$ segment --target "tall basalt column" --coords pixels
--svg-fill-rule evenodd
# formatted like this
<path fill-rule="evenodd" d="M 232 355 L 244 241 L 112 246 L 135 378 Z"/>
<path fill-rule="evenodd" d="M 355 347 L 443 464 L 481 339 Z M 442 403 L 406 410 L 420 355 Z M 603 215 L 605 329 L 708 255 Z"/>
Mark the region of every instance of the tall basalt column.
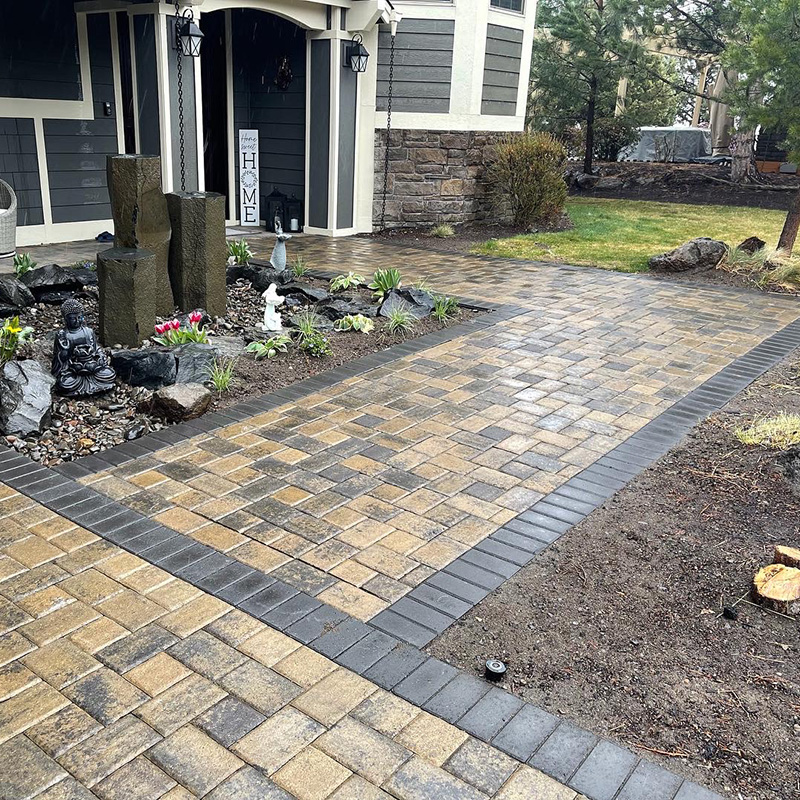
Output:
<path fill-rule="evenodd" d="M 168 269 L 171 229 L 166 199 L 161 187 L 161 159 L 157 156 L 131 155 L 109 156 L 107 164 L 108 184 L 115 230 L 115 248 L 143 248 L 153 252 L 156 260 L 155 285 L 156 313 L 162 316 L 171 316 L 174 312 L 174 302 Z"/>
<path fill-rule="evenodd" d="M 225 234 L 225 197 L 219 193 L 193 192 L 174 192 L 166 195 L 172 230 L 172 237 L 170 249 L 169 272 L 176 303 L 183 312 L 199 308 L 205 309 L 213 316 L 224 316 L 226 309 L 226 271 L 227 249 Z"/>

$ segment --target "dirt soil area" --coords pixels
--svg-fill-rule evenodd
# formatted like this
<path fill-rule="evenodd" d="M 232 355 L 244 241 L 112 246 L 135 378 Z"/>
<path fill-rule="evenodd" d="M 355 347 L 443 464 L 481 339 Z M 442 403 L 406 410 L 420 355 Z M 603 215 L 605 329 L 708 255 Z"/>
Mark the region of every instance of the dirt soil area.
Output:
<path fill-rule="evenodd" d="M 430 653 L 477 674 L 488 656 L 500 658 L 509 664 L 506 688 L 527 700 L 634 749 L 642 755 L 730 797 L 745 800 L 797 800 L 800 796 L 800 633 L 798 622 L 742 601 L 758 568 L 771 562 L 775 544 L 800 545 L 800 484 L 793 488 L 777 464 L 776 452 L 739 445 L 733 429 L 766 413 L 797 411 L 800 400 L 800 358 L 796 357 L 766 374 L 715 416 L 696 428 L 682 443 L 576 527 L 429 646 Z M 723 608 L 736 606 L 734 614 L 723 615 Z"/>
<path fill-rule="evenodd" d="M 701 205 L 724 205 L 754 207 L 769 209 L 788 210 L 794 191 L 800 188 L 800 178 L 794 174 L 759 174 L 759 183 L 739 186 L 730 184 L 730 167 L 695 164 L 675 164 L 628 162 L 597 162 L 594 173 L 603 177 L 618 178 L 623 182 L 618 188 L 600 189 L 582 189 L 574 184 L 570 185 L 570 193 L 580 196 L 672 202 Z M 576 167 L 575 174 L 581 170 Z"/>

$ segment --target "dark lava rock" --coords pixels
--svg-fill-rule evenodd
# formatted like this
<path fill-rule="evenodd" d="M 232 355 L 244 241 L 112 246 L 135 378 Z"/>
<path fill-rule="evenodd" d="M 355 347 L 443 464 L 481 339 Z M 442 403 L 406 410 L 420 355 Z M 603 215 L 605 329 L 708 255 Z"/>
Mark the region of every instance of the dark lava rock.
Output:
<path fill-rule="evenodd" d="M 321 304 L 317 308 L 318 312 L 328 318 L 335 321 L 349 315 L 354 315 L 361 314 L 368 317 L 374 317 L 378 315 L 378 306 L 369 304 L 358 298 L 341 297 L 336 299 L 329 300 Z"/>
<path fill-rule="evenodd" d="M 430 314 L 434 306 L 433 299 L 424 291 L 417 289 L 400 289 L 389 291 L 379 310 L 379 316 L 388 317 L 392 310 L 400 308 L 408 310 L 415 318 L 422 319 Z"/>
<path fill-rule="evenodd" d="M 751 236 L 742 242 L 737 249 L 749 254 L 753 254 L 764 248 L 766 245 L 765 241 L 756 236 Z"/>
<path fill-rule="evenodd" d="M 201 313 L 201 318 L 200 323 L 201 327 L 211 324 L 213 321 L 211 317 L 205 309 L 199 308 L 183 314 L 178 315 L 177 318 L 179 320 L 181 327 L 186 328 L 190 327 L 189 314 L 197 312 Z"/>
<path fill-rule="evenodd" d="M 210 344 L 192 342 L 174 347 L 171 351 L 177 361 L 177 371 L 175 383 L 203 383 L 209 379 L 209 373 L 217 354 L 217 350 Z"/>
<path fill-rule="evenodd" d="M 200 383 L 184 383 L 162 388 L 153 395 L 153 412 L 175 422 L 196 418 L 204 414 L 212 402 L 212 392 Z"/>
<path fill-rule="evenodd" d="M 294 276 L 289 270 L 277 271 L 271 268 L 262 268 L 250 279 L 253 289 L 261 293 L 267 290 L 269 285 L 273 283 L 280 287 L 285 287 L 292 282 Z"/>
<path fill-rule="evenodd" d="M 700 237 L 690 241 L 669 252 L 651 258 L 649 262 L 650 269 L 661 272 L 684 272 L 684 271 L 715 268 L 727 253 L 727 247 L 724 242 L 704 237 Z"/>
<path fill-rule="evenodd" d="M 140 386 L 150 389 L 156 389 L 175 383 L 177 372 L 176 358 L 171 351 L 152 348 L 143 350 L 125 350 L 113 351 L 111 355 L 111 363 L 121 381 L 134 386 Z"/>
<path fill-rule="evenodd" d="M 320 314 L 318 316 L 318 329 L 322 331 L 329 331 L 334 329 L 333 321 L 327 317 Z M 284 326 L 287 327 L 296 328 L 299 314 L 290 314 L 284 315 L 283 322 Z M 275 334 L 264 334 L 263 338 L 268 338 L 268 336 Z M 300 312 L 301 315 L 304 312 Z"/>
<path fill-rule="evenodd" d="M 26 307 L 32 305 L 35 301 L 34 296 L 27 286 L 13 275 L 0 276 L 0 317 L 4 317 L 16 315 Z"/>
<path fill-rule="evenodd" d="M 52 375 L 36 361 L 32 360 L 6 362 L 0 373 L 0 433 L 24 436 L 40 432 L 49 421 L 51 406 L 51 391 L 55 381 Z"/>
<path fill-rule="evenodd" d="M 56 264 L 51 264 L 28 271 L 21 276 L 21 281 L 30 289 L 37 301 L 54 304 L 59 303 L 85 288 L 88 275 L 93 275 L 93 282 L 97 283 L 97 276 L 93 273 L 63 268 Z"/>
<path fill-rule="evenodd" d="M 327 291 L 297 282 L 292 282 L 285 285 L 281 288 L 280 294 L 287 296 L 302 297 L 307 301 L 313 303 L 320 303 L 328 301 L 330 296 Z"/>

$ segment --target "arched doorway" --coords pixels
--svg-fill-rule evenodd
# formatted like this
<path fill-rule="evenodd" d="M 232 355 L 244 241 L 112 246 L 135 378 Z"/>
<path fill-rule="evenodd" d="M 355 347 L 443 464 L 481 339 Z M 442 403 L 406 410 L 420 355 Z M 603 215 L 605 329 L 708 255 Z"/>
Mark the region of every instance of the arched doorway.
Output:
<path fill-rule="evenodd" d="M 276 189 L 305 203 L 306 137 L 306 31 L 290 21 L 271 13 L 247 8 L 235 8 L 202 14 L 202 26 L 205 36 L 202 53 L 203 136 L 206 189 L 226 194 L 229 198 L 228 218 L 237 219 L 238 134 L 240 129 L 254 129 L 259 131 L 259 170 L 262 220 L 266 211 L 266 196 Z"/>

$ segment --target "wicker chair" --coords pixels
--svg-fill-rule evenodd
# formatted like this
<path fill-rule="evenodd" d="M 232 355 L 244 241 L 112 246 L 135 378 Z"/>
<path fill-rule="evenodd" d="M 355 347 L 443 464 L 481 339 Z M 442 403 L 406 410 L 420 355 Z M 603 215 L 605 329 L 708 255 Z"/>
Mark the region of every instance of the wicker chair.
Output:
<path fill-rule="evenodd" d="M 17 218 L 17 197 L 12 187 L 0 178 L 0 258 L 12 257 L 16 252 L 15 246 Z"/>

